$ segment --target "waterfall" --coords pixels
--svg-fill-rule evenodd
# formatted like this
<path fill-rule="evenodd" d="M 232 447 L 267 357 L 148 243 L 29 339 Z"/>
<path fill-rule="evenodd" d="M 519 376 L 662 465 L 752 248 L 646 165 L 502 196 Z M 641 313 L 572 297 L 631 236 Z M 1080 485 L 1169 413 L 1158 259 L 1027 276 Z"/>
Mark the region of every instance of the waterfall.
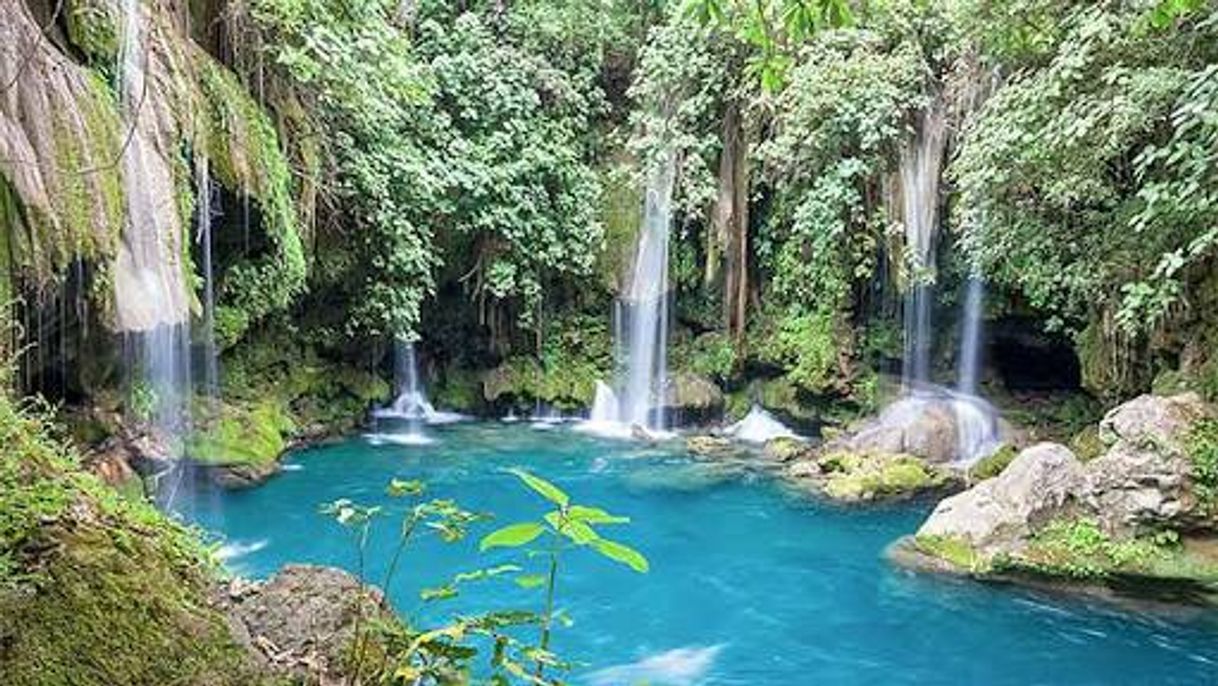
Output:
<path fill-rule="evenodd" d="M 974 275 L 969 278 L 963 307 L 959 362 L 958 391 L 965 394 L 974 395 L 978 393 L 982 351 L 984 283 L 980 276 Z"/>
<path fill-rule="evenodd" d="M 204 279 L 203 320 L 204 389 L 208 397 L 215 398 L 219 397 L 219 372 L 218 353 L 215 340 L 215 305 L 213 271 L 212 212 L 212 192 L 208 161 L 206 157 L 200 155 L 197 159 L 196 168 L 196 210 L 197 232 L 196 239 L 200 246 L 202 267 Z"/>
<path fill-rule="evenodd" d="M 616 424 L 618 428 L 608 433 L 631 432 L 635 427 L 649 433 L 661 433 L 666 428 L 662 400 L 666 386 L 668 327 L 668 247 L 671 219 L 671 207 L 676 164 L 673 151 L 665 151 L 652 168 L 647 183 L 643 212 L 643 221 L 635 251 L 632 273 L 626 289 L 615 305 L 614 318 L 616 365 L 619 378 L 616 392 L 606 386 L 603 392 L 598 386 L 597 397 L 601 406 L 593 409 L 601 425 Z M 610 402 L 616 405 L 615 410 L 605 405 Z"/>
<path fill-rule="evenodd" d="M 744 442 L 763 444 L 775 438 L 799 438 L 796 434 L 771 414 L 758 405 L 753 405 L 744 418 L 725 429 L 724 433 Z"/>
<path fill-rule="evenodd" d="M 174 176 L 158 144 L 158 128 L 152 105 L 147 66 L 146 23 L 140 0 L 124 0 L 118 74 L 122 119 L 126 135 L 120 162 L 126 202 L 126 219 L 114 268 L 117 328 L 122 332 L 124 352 L 128 366 L 131 406 L 139 418 L 152 420 L 171 446 L 188 431 L 191 384 L 189 359 L 190 341 L 181 229 L 174 204 Z"/>
<path fill-rule="evenodd" d="M 413 342 L 398 338 L 394 343 L 394 375 L 395 397 L 390 405 L 373 411 L 376 431 L 369 438 L 375 443 L 385 442 L 412 445 L 430 444 L 433 440 L 423 431 L 424 425 L 448 424 L 469 418 L 461 414 L 436 410 L 429 401 L 420 379 L 416 349 Z M 404 426 L 405 431 L 382 431 L 381 420 L 387 420 L 396 424 L 399 429 Z"/>
<path fill-rule="evenodd" d="M 934 295 L 935 255 L 938 226 L 940 176 L 946 144 L 946 119 L 942 104 L 937 98 L 919 117 L 917 128 L 912 144 L 903 151 L 900 168 L 902 218 L 904 223 L 906 245 L 911 271 L 904 309 L 904 349 L 903 386 L 908 390 L 924 385 L 930 380 L 930 359 L 933 337 L 931 323 Z"/>

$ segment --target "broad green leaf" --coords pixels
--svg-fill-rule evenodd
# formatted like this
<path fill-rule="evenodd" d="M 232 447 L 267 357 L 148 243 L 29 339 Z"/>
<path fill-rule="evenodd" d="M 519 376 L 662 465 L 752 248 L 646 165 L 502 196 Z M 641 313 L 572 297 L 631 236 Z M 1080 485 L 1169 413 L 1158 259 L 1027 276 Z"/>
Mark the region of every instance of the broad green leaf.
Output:
<path fill-rule="evenodd" d="M 649 563 L 641 553 L 623 544 L 605 539 L 597 539 L 591 542 L 591 546 L 604 556 L 628 566 L 638 573 L 645 573 L 649 571 Z"/>
<path fill-rule="evenodd" d="M 582 522 L 588 524 L 624 524 L 630 522 L 630 518 L 613 515 L 600 508 L 577 505 L 571 505 L 567 511 L 567 515 L 570 520 Z"/>
<path fill-rule="evenodd" d="M 553 484 L 546 480 L 519 469 L 508 470 L 518 477 L 533 490 L 548 500 L 564 508 L 569 504 L 569 498 L 567 494 Z"/>
<path fill-rule="evenodd" d="M 484 551 L 496 547 L 518 547 L 528 544 L 540 536 L 545 531 L 545 527 L 535 521 L 510 525 L 497 530 L 484 537 L 480 543 L 480 550 Z"/>
<path fill-rule="evenodd" d="M 589 526 L 583 522 L 566 519 L 558 512 L 550 512 L 545 515 L 545 520 L 558 532 L 578 545 L 584 545 L 599 538 L 595 531 Z"/>

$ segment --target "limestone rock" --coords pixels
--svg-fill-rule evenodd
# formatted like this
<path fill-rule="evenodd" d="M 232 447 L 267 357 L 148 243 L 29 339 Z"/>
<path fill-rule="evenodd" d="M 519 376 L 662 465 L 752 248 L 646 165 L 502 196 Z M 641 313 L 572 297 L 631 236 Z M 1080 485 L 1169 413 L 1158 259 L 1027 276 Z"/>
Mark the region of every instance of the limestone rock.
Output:
<path fill-rule="evenodd" d="M 1069 449 L 1054 443 L 1041 443 L 1024 450 L 996 477 L 982 482 L 969 490 L 942 500 L 919 530 L 917 536 L 962 537 L 976 548 L 990 553 L 1017 548 L 1039 525 L 1051 519 L 1071 505 L 1085 479 L 1083 466 Z"/>
<path fill-rule="evenodd" d="M 686 438 L 686 449 L 695 456 L 713 458 L 733 455 L 739 451 L 738 446 L 729 439 L 721 437 L 705 435 L 699 435 Z"/>
<path fill-rule="evenodd" d="M 390 617 L 390 610 L 382 593 L 377 589 L 360 585 L 356 578 L 344 571 L 332 568 L 304 565 L 289 565 L 265 583 L 236 580 L 227 584 L 219 593 L 218 604 L 228 618 L 235 637 L 266 665 L 278 672 L 289 674 L 312 683 L 341 683 L 343 655 L 353 639 L 357 616 L 366 619 Z"/>
<path fill-rule="evenodd" d="M 1100 423 L 1100 437 L 1105 445 L 1111 446 L 1121 441 L 1142 445 L 1156 444 L 1169 448 L 1179 448 L 1181 439 L 1191 424 L 1209 414 L 1207 407 L 1198 395 L 1193 392 L 1168 397 L 1149 395 L 1142 395 L 1115 408 L 1107 413 Z"/>

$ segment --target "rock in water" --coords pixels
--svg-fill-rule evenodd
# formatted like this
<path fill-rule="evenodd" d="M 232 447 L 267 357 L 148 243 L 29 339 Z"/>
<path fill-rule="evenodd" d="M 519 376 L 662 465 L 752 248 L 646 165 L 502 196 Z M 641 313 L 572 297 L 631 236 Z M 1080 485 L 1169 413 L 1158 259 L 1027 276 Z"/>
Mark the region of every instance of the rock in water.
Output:
<path fill-rule="evenodd" d="M 1024 450 L 996 477 L 985 481 L 964 492 L 942 500 L 919 530 L 917 536 L 939 536 L 965 539 L 975 548 L 988 554 L 1015 549 L 1032 533 L 1035 526 L 1051 519 L 1070 503 L 1084 479 L 1083 466 L 1069 449 L 1057 444 L 1042 443 Z"/>

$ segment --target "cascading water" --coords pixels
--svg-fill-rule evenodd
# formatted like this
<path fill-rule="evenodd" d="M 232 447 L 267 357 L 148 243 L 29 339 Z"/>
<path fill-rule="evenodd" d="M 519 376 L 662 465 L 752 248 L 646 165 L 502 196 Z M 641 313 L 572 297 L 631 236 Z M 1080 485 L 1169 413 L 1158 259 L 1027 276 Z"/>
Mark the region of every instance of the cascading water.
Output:
<path fill-rule="evenodd" d="M 595 420 L 588 428 L 616 434 L 633 432 L 635 428 L 654 434 L 662 433 L 666 427 L 662 403 L 666 385 L 668 322 L 668 247 L 671 218 L 671 205 L 676 163 L 672 152 L 666 150 L 652 168 L 646 189 L 643 222 L 637 243 L 631 277 L 626 291 L 615 306 L 615 350 L 620 378 L 616 392 L 603 384 L 598 387 L 592 413 Z"/>
<path fill-rule="evenodd" d="M 958 458 L 961 462 L 970 463 L 992 452 L 1000 442 L 997 413 L 991 404 L 979 396 L 979 378 L 982 361 L 983 329 L 984 281 L 975 273 L 969 278 L 961 316 L 961 334 L 957 389 L 952 396 L 952 407 L 956 422 Z"/>
<path fill-rule="evenodd" d="M 197 229 L 196 240 L 200 246 L 201 259 L 204 278 L 203 303 L 203 329 L 202 336 L 204 379 L 204 389 L 208 397 L 215 398 L 219 397 L 219 364 L 215 338 L 215 306 L 213 272 L 212 216 L 213 198 L 208 162 L 206 157 L 199 156 L 196 166 L 196 197 Z"/>
<path fill-rule="evenodd" d="M 139 0 L 123 0 L 122 38 L 118 69 L 122 116 L 126 134 L 121 160 L 127 215 L 114 269 L 117 320 L 130 375 L 130 395 L 135 413 L 151 420 L 162 433 L 170 453 L 176 453 L 190 422 L 188 407 L 191 392 L 190 345 L 187 299 L 182 258 L 182 231 L 174 208 L 165 206 L 164 199 L 173 197 L 173 177 L 164 156 L 157 149 L 157 124 L 146 103 L 149 94 L 144 13 Z M 176 493 L 180 477 L 162 497 L 171 502 Z"/>
<path fill-rule="evenodd" d="M 911 274 L 904 309 L 904 351 L 903 384 L 907 391 L 929 382 L 932 335 L 931 322 L 934 293 L 933 281 L 936 267 L 935 251 L 937 242 L 941 169 L 946 146 L 946 117 L 941 102 L 937 99 L 920 115 L 915 138 L 902 154 L 900 169 L 902 215 Z"/>
<path fill-rule="evenodd" d="M 447 424 L 468 418 L 458 413 L 437 411 L 428 400 L 420 380 L 416 350 L 413 342 L 396 338 L 394 345 L 394 361 L 395 399 L 389 406 L 375 410 L 372 415 L 377 422 L 376 432 L 370 437 L 376 442 L 388 442 L 402 444 L 427 444 L 433 441 L 424 431 L 424 425 Z M 383 419 L 405 426 L 405 432 L 382 430 L 380 424 Z"/>

